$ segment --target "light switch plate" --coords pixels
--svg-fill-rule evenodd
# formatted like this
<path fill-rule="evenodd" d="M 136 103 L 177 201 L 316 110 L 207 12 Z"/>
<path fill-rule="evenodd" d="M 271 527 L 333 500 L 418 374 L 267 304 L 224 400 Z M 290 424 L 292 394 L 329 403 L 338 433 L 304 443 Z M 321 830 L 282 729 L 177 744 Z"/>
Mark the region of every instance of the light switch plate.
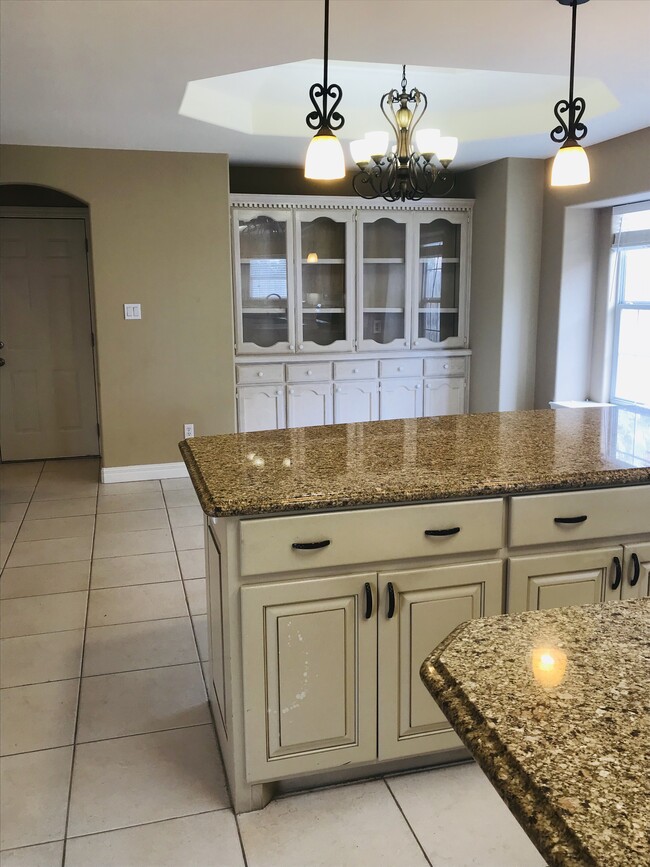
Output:
<path fill-rule="evenodd" d="M 124 304 L 124 316 L 125 320 L 138 320 L 142 318 L 141 313 L 141 304 Z"/>

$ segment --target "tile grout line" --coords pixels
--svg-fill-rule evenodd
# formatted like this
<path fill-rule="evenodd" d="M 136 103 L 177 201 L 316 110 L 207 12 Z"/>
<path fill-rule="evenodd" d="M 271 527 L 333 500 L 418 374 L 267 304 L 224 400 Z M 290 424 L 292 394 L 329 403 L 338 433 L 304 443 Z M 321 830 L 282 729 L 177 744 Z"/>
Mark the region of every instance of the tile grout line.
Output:
<path fill-rule="evenodd" d="M 411 824 L 405 814 L 403 809 L 395 795 L 386 778 L 381 778 L 393 799 L 407 826 L 412 834 L 426 861 L 429 867 L 433 867 L 432 861 L 430 860 L 424 847 L 420 841 Z"/>
<path fill-rule="evenodd" d="M 20 532 L 25 521 L 27 513 L 31 505 L 35 493 L 44 471 L 46 461 L 44 459 L 40 472 L 32 490 L 29 500 L 27 501 L 27 505 L 23 517 L 19 523 L 19 526 L 8 552 L 7 557 L 0 571 L 0 580 L 4 573 Z"/>

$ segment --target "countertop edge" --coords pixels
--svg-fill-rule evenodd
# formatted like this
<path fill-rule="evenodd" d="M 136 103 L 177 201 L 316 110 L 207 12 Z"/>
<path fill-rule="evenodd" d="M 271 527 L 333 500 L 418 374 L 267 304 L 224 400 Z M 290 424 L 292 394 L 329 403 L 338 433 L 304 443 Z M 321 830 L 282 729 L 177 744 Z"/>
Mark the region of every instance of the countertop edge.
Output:
<path fill-rule="evenodd" d="M 178 443 L 178 447 L 189 474 L 191 480 L 200 502 L 201 507 L 206 515 L 211 516 L 215 516 L 219 514 L 218 507 L 211 498 L 209 491 L 194 456 L 188 446 L 186 441 L 184 439 Z"/>

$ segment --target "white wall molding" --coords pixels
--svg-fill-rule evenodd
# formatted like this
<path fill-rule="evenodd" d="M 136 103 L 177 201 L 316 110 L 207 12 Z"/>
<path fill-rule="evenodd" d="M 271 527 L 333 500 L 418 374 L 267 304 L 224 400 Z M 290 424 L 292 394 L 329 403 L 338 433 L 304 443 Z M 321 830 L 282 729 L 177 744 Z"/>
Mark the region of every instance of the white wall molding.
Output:
<path fill-rule="evenodd" d="M 123 466 L 101 468 L 101 481 L 105 484 L 123 482 L 188 477 L 188 472 L 184 463 L 180 461 L 167 463 Z"/>

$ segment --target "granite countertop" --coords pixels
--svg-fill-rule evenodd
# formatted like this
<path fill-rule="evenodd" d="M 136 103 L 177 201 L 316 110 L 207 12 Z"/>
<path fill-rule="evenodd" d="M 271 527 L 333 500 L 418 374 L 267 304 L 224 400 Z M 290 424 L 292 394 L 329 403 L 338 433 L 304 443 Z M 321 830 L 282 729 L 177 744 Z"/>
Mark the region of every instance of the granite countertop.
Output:
<path fill-rule="evenodd" d="M 614 408 L 593 408 L 492 413 L 374 422 L 201 437 L 182 441 L 179 447 L 206 515 L 246 515 L 355 507 L 565 489 L 650 483 L 650 422 L 631 411 Z"/>
<path fill-rule="evenodd" d="M 425 661 L 421 670 L 422 679 L 470 751 L 551 867 L 640 867 L 650 863 L 650 598 L 494 617 L 461 624 Z"/>

